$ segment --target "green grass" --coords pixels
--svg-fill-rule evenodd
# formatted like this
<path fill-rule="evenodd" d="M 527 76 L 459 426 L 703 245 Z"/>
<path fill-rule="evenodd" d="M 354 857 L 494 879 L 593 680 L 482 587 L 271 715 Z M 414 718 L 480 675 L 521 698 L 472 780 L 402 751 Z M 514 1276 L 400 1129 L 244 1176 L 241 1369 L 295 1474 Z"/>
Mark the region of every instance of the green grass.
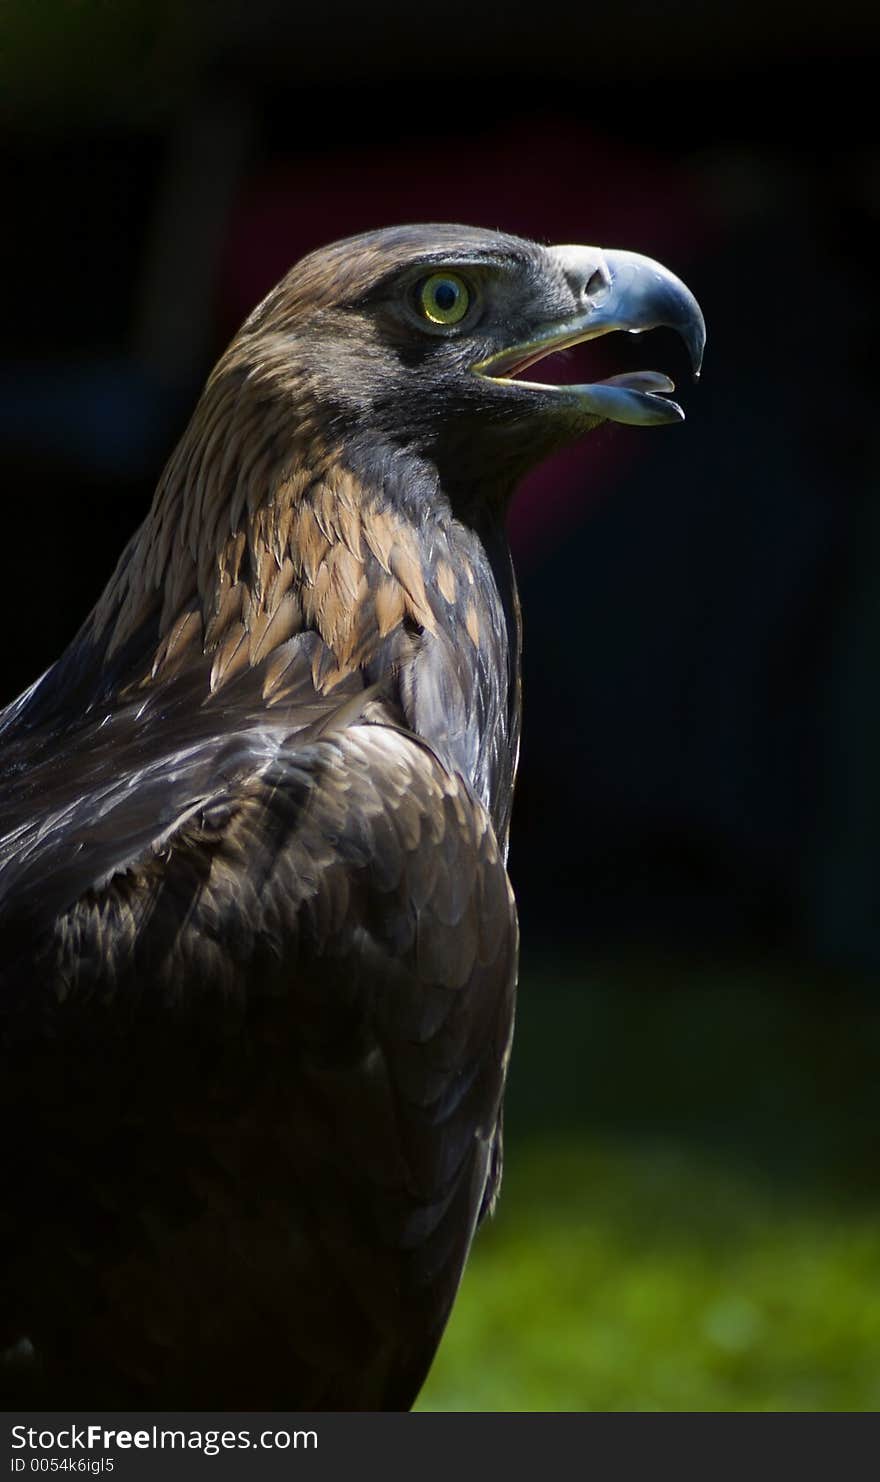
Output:
<path fill-rule="evenodd" d="M 461 1410 L 871 1410 L 880 1406 L 880 1211 L 792 1208 L 788 1196 L 768 1185 L 662 1146 L 634 1148 L 601 1140 L 563 1147 L 539 1142 L 521 1150 L 510 1170 L 498 1217 L 478 1241 L 443 1345 L 420 1402 L 420 1408 Z"/>
<path fill-rule="evenodd" d="M 880 1192 L 876 1172 L 877 1017 L 872 998 L 845 988 L 766 971 L 680 965 L 670 970 L 629 963 L 590 971 L 527 969 L 510 1101 L 510 1125 L 503 1192 L 495 1219 L 479 1236 L 443 1343 L 418 1408 L 458 1410 L 875 1410 L 880 1408 Z"/>

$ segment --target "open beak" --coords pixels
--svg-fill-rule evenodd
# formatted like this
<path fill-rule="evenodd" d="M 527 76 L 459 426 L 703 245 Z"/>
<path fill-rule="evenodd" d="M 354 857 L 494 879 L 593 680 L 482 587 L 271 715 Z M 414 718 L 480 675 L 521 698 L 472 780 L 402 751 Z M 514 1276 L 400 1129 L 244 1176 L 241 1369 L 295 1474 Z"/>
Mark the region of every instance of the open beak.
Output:
<path fill-rule="evenodd" d="M 681 335 L 689 352 L 695 378 L 699 376 L 706 336 L 704 319 L 696 300 L 684 283 L 658 262 L 631 252 L 576 246 L 558 246 L 547 250 L 554 256 L 582 307 L 562 322 L 545 325 L 528 341 L 502 349 L 472 367 L 474 373 L 497 384 L 553 394 L 562 411 L 634 425 L 651 425 L 684 420 L 684 411 L 667 395 L 675 389 L 670 378 L 651 370 L 628 373 L 584 385 L 554 386 L 515 378 L 526 368 L 550 354 L 619 329 L 637 334 L 656 327 L 670 327 Z"/>

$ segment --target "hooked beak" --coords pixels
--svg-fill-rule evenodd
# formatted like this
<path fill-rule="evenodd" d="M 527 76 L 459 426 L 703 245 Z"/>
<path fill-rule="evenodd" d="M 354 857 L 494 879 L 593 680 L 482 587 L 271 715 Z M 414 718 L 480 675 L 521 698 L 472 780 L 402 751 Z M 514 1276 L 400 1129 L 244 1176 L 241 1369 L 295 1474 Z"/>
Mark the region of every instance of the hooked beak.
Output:
<path fill-rule="evenodd" d="M 567 245 L 547 249 L 555 258 L 581 307 L 562 322 L 545 325 L 529 340 L 500 350 L 472 367 L 474 373 L 498 385 L 551 394 L 561 410 L 592 419 L 600 418 L 633 425 L 652 425 L 685 420 L 681 407 L 667 396 L 675 387 L 669 378 L 655 371 L 632 372 L 584 385 L 556 386 L 514 379 L 518 373 L 550 354 L 619 329 L 636 334 L 662 325 L 679 332 L 688 350 L 696 379 L 699 375 L 706 338 L 705 321 L 696 299 L 683 282 L 656 261 L 632 252 Z"/>

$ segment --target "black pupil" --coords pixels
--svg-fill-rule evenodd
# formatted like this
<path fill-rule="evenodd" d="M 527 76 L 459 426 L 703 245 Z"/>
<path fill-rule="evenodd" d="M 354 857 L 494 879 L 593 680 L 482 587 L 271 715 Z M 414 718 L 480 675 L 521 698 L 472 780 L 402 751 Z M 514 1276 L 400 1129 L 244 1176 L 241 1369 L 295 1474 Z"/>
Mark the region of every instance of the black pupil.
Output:
<path fill-rule="evenodd" d="M 459 296 L 459 288 L 449 280 L 445 280 L 436 285 L 434 292 L 435 305 L 444 312 L 451 310 L 457 303 Z"/>

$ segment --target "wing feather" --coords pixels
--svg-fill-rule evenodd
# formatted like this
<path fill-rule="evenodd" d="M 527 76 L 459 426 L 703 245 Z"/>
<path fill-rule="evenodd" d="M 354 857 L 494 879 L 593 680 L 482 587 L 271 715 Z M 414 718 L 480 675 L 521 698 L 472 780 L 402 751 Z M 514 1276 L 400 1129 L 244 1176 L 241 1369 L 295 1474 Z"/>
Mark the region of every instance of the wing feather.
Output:
<path fill-rule="evenodd" d="M 323 698 L 311 688 L 311 653 L 283 680 L 304 703 L 250 711 L 243 681 L 237 710 L 233 680 L 222 713 L 189 703 L 185 674 L 171 681 L 163 700 L 162 748 L 148 707 L 133 699 L 118 714 L 69 738 L 64 759 L 51 750 L 6 791 L 0 898 L 9 951 L 2 992 L 5 1113 L 22 1132 L 6 1171 L 10 1211 L 2 1224 L 5 1341 L 34 1344 L 39 1403 L 162 1403 L 358 1408 L 407 1406 L 419 1388 L 445 1323 L 493 1171 L 514 991 L 516 928 L 512 895 L 489 819 L 467 784 L 358 685 Z"/>

